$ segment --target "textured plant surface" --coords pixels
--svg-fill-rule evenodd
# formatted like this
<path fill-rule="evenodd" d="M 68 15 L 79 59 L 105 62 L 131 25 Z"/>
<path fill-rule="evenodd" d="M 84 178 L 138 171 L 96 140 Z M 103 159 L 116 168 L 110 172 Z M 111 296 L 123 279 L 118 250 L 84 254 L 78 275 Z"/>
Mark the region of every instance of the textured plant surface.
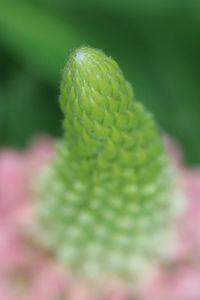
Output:
<path fill-rule="evenodd" d="M 34 195 L 32 191 L 33 185 L 38 175 L 48 162 L 53 153 L 53 142 L 46 138 L 38 138 L 22 151 L 11 149 L 0 149 L 0 237 L 0 299 L 7 300 L 101 300 L 193 300 L 200 299 L 200 229 L 200 168 L 189 169 L 184 166 L 176 147 L 170 142 L 170 152 L 174 158 L 172 163 L 178 170 L 178 176 L 181 187 L 187 195 L 187 208 L 178 225 L 178 247 L 171 257 L 160 267 L 160 271 L 156 275 L 152 274 L 152 280 L 143 280 L 143 286 L 138 292 L 136 283 L 132 282 L 130 290 L 112 277 L 108 278 L 103 286 L 97 291 L 97 287 L 78 280 L 71 280 L 64 269 L 57 263 L 55 259 L 38 247 L 34 247 L 24 237 L 24 232 L 33 216 L 35 207 Z"/>
<path fill-rule="evenodd" d="M 99 50 L 84 47 L 74 52 L 65 66 L 61 86 L 60 104 L 64 115 L 64 125 L 65 133 L 63 138 L 58 145 L 55 157 L 44 174 L 40 181 L 37 221 L 38 227 L 37 238 L 73 271 L 85 276 L 98 276 L 98 278 L 111 275 L 138 278 L 146 272 L 154 260 L 165 255 L 171 244 L 172 233 L 171 228 L 179 199 L 175 196 L 172 175 L 169 169 L 169 163 L 162 144 L 158 130 L 152 117 L 134 98 L 131 86 L 125 79 L 116 62 Z"/>

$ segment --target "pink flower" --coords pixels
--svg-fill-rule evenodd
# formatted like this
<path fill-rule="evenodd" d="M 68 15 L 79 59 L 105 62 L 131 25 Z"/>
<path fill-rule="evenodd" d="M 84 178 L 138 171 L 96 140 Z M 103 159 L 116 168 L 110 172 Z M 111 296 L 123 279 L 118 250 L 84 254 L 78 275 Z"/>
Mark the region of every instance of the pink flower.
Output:
<path fill-rule="evenodd" d="M 53 153 L 53 143 L 47 136 L 33 141 L 26 151 L 16 151 L 8 149 L 2 149 L 0 152 L 0 299 L 5 300 L 34 300 L 57 299 L 65 294 L 66 288 L 67 277 L 63 269 L 47 255 L 35 247 L 31 247 L 30 242 L 25 240 L 24 231 L 27 221 L 31 219 L 34 203 L 32 188 L 32 183 L 41 169 L 47 162 Z"/>
<path fill-rule="evenodd" d="M 173 163 L 177 165 L 179 174 L 179 184 L 185 193 L 187 202 L 186 203 L 186 209 L 184 214 L 178 225 L 179 231 L 179 242 L 176 251 L 168 262 L 166 262 L 155 277 L 150 281 L 144 284 L 143 288 L 140 295 L 142 299 L 149 300 L 196 300 L 200 299 L 200 168 L 192 168 L 190 169 L 185 167 L 182 162 L 182 156 L 176 144 L 171 139 L 167 138 L 166 142 L 168 151 L 171 155 Z"/>
<path fill-rule="evenodd" d="M 25 162 L 22 154 L 12 150 L 8 149 L 3 149 L 5 150 L 1 150 L 0 157 L 0 171 L 1 169 L 0 176 L 0 197 L 1 201 L 0 204 L 1 222 L 5 221 L 7 217 L 11 217 L 12 213 L 15 212 L 16 208 L 20 206 L 28 196 L 26 176 L 25 167 Z"/>
<path fill-rule="evenodd" d="M 151 279 L 144 282 L 140 288 L 136 290 L 134 286 L 110 279 L 97 291 L 94 285 L 83 281 L 73 280 L 57 262 L 40 248 L 32 245 L 23 232 L 32 216 L 34 208 L 34 194 L 32 188 L 38 174 L 52 156 L 54 149 L 52 140 L 47 137 L 39 137 L 31 142 L 27 149 L 23 151 L 7 149 L 0 150 L 0 300 L 80 300 L 135 300 L 200 300 L 200 183 L 200 168 L 189 169 L 183 165 L 181 152 L 176 144 L 170 138 L 166 139 L 167 148 L 172 158 L 172 164 L 176 166 L 179 176 L 179 185 L 186 195 L 186 210 L 182 218 L 177 225 L 179 229 L 179 241 L 176 250 Z"/>

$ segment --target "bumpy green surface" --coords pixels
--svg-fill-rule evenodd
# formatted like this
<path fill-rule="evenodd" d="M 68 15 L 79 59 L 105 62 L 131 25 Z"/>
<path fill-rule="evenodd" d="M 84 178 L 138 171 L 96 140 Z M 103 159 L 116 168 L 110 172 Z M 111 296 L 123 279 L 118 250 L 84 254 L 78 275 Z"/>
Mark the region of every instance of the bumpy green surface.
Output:
<path fill-rule="evenodd" d="M 159 132 L 151 115 L 134 98 L 131 86 L 124 78 L 122 73 L 116 62 L 99 50 L 84 47 L 73 53 L 64 68 L 61 86 L 60 104 L 64 115 L 64 121 L 65 135 L 58 145 L 55 157 L 43 175 L 40 185 L 37 221 L 39 228 L 38 236 L 49 249 L 71 270 L 87 276 L 119 275 L 131 278 L 140 276 L 155 258 L 164 254 L 170 242 L 169 238 L 170 234 L 169 225 L 172 219 L 174 202 L 172 181 L 168 166 L 168 160 L 161 142 Z"/>

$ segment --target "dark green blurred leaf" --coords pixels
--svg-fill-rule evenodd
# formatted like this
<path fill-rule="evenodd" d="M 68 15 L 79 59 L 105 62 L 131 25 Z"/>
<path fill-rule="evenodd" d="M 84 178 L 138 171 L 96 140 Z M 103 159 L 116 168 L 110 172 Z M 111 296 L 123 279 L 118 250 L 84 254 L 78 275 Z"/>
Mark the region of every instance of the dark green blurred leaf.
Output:
<path fill-rule="evenodd" d="M 12 145 L 13 143 L 17 146 L 25 145 L 28 136 L 30 137 L 37 134 L 43 134 L 47 132 L 50 132 L 57 135 L 61 130 L 61 124 L 59 121 L 61 117 L 59 109 L 57 105 L 49 99 L 49 102 L 46 101 L 51 90 L 42 92 L 31 77 L 24 74 L 16 74 L 9 82 L 9 86 L 5 87 L 4 91 L 1 95 L 0 102 L 1 111 L 0 118 L 1 122 L 0 139 L 4 141 L 7 145 Z"/>
<path fill-rule="evenodd" d="M 8 0 L 0 2 L 0 37 L 3 42 L 12 49 L 14 55 L 19 57 L 21 61 L 31 66 L 33 70 L 47 77 L 52 80 L 58 79 L 59 74 L 65 60 L 70 51 L 75 48 L 78 47 L 84 43 L 88 43 L 87 39 L 82 33 L 81 26 L 76 26 L 66 19 L 64 23 L 46 11 L 33 5 L 28 1 L 18 0 L 14 5 L 13 1 Z M 88 35 L 88 40 L 91 39 Z"/>

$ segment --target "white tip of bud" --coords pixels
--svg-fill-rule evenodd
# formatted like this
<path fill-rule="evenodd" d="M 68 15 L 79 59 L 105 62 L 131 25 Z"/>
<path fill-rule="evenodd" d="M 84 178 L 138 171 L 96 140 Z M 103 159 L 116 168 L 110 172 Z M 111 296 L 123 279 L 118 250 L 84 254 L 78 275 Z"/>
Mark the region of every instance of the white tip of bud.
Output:
<path fill-rule="evenodd" d="M 89 55 L 90 54 L 86 51 L 83 50 L 85 49 L 81 49 L 77 51 L 75 57 L 75 61 L 76 59 L 77 63 L 81 63 L 85 60 L 83 59 L 87 59 Z"/>

